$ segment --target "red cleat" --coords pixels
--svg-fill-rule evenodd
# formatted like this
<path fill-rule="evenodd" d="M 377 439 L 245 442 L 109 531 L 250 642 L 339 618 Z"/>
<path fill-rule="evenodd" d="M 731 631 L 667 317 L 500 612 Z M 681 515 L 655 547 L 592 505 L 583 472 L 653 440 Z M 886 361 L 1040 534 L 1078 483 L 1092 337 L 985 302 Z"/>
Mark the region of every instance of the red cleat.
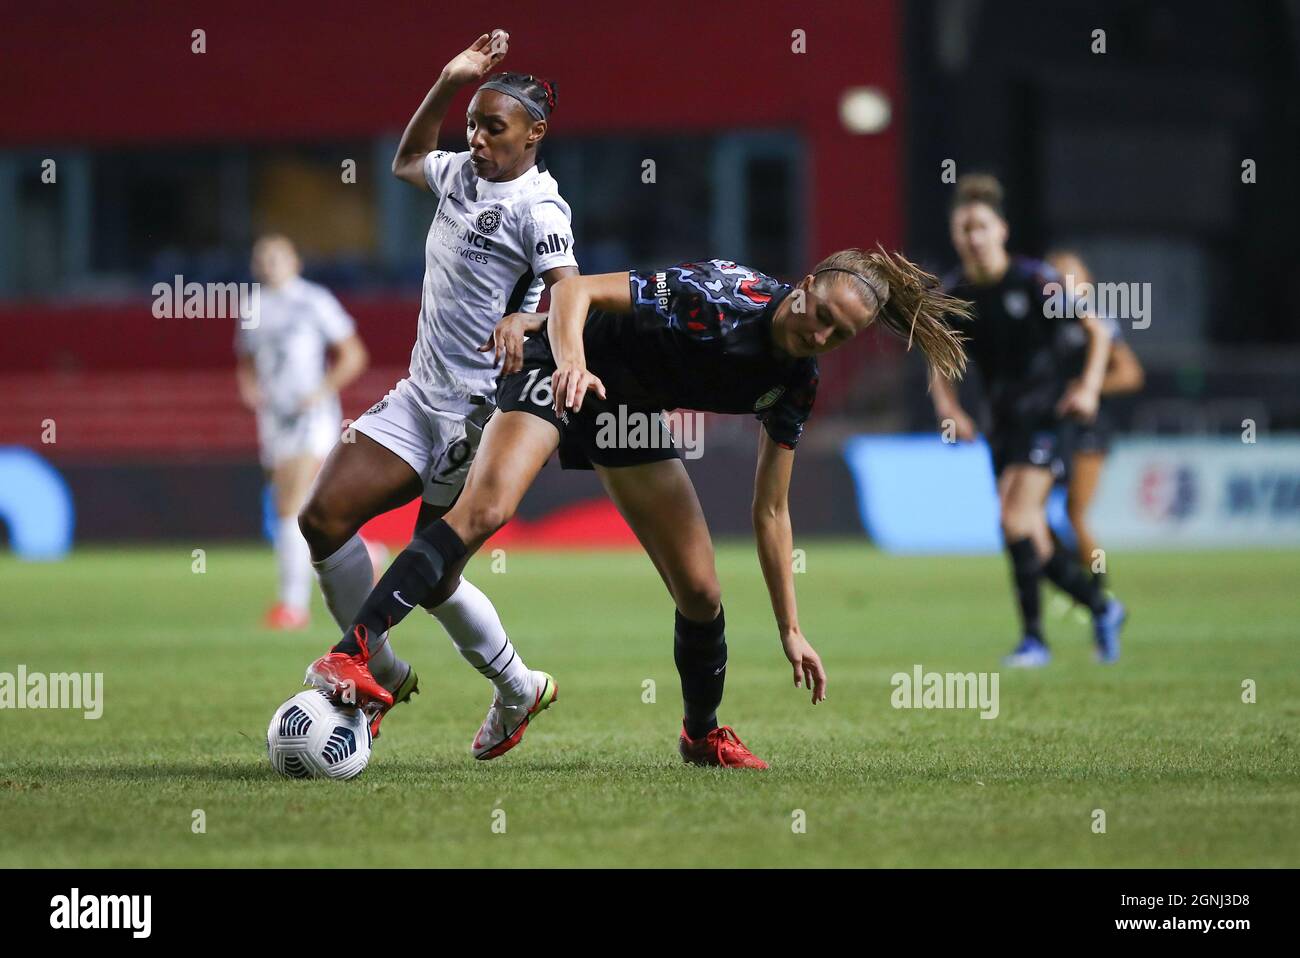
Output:
<path fill-rule="evenodd" d="M 279 631 L 290 631 L 303 629 L 309 625 L 309 615 L 306 610 L 293 608 L 282 603 L 276 603 L 265 615 L 263 621 L 264 627 Z"/>
<path fill-rule="evenodd" d="M 721 726 L 710 731 L 702 740 L 690 740 L 683 727 L 679 740 L 679 752 L 685 762 L 696 765 L 735 768 L 768 769 L 768 765 L 752 753 L 742 742 L 730 726 Z"/>
<path fill-rule="evenodd" d="M 364 626 L 357 626 L 355 636 L 360 647 L 360 653 L 355 655 L 344 652 L 331 652 L 315 661 L 307 670 L 304 683 L 325 691 L 338 703 L 356 706 L 371 717 L 371 735 L 376 736 L 384 713 L 394 705 L 394 695 L 376 681 L 367 664 L 370 658 L 367 631 Z"/>

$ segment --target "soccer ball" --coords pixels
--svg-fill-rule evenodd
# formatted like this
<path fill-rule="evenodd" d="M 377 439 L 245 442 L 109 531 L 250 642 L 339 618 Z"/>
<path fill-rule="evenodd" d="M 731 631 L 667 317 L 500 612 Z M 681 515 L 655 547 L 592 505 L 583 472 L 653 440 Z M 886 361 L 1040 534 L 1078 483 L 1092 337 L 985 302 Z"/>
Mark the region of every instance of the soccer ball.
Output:
<path fill-rule="evenodd" d="M 324 691 L 313 689 L 297 693 L 277 709 L 271 720 L 267 735 L 268 756 L 272 767 L 286 777 L 349 779 L 359 775 L 367 766 L 372 748 L 369 724 L 364 714 L 356 707 L 334 704 Z"/>

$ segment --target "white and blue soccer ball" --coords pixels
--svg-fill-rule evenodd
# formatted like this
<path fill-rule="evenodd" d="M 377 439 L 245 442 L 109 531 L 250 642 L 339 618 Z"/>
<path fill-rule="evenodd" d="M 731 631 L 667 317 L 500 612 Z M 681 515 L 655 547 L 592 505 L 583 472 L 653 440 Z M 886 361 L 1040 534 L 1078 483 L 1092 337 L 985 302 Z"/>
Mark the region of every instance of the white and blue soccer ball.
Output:
<path fill-rule="evenodd" d="M 285 777 L 349 779 L 359 775 L 366 767 L 371 755 L 372 743 L 368 721 L 359 708 L 345 705 L 335 705 L 323 691 L 311 689 L 297 693 L 277 709 L 271 720 L 267 735 L 268 756 L 272 767 Z"/>

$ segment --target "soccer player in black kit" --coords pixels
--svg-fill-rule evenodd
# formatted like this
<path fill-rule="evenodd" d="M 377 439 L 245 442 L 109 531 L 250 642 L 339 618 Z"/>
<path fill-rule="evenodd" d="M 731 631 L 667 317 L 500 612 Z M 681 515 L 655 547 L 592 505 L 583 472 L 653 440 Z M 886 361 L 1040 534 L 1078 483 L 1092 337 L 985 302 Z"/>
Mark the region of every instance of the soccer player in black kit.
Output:
<path fill-rule="evenodd" d="M 678 450 L 661 441 L 603 436 L 599 419 L 620 408 L 625 422 L 644 416 L 658 430 L 661 410 L 686 409 L 754 415 L 761 421 L 752 511 L 760 563 L 796 688 L 806 683 L 814 705 L 826 697 L 826 671 L 799 628 L 791 564 L 792 540 L 787 498 L 795 450 L 819 385 L 817 355 L 839 347 L 876 321 L 918 345 L 941 375 L 958 376 L 966 363 L 960 340 L 944 320 L 949 312 L 963 313 L 968 306 L 941 291 L 938 280 L 894 253 L 850 249 L 831 255 L 793 286 L 731 261 L 702 259 L 657 270 L 570 277 L 553 286 L 546 332 L 527 341 L 520 370 L 505 369 L 499 391 L 499 412 L 489 421 L 462 496 L 445 517 L 425 527 L 385 573 L 340 644 L 312 667 L 318 675 L 335 675 L 335 686 L 355 689 L 359 705 L 373 690 L 365 665 L 368 639 L 395 624 L 449 575 L 458 575 L 469 555 L 509 520 L 534 477 L 557 448 L 563 468 L 592 468 L 646 550 L 675 602 L 674 653 L 685 706 L 678 751 L 689 764 L 767 768 L 718 717 L 727 661 L 724 614 L 710 534 Z M 550 702 L 537 703 L 500 730 L 507 747 L 519 741 L 531 716 Z"/>
<path fill-rule="evenodd" d="M 1108 357 L 1109 335 L 1103 324 L 1092 316 L 1078 318 L 1088 342 L 1082 373 L 1072 380 L 1057 345 L 1064 318 L 1050 304 L 1046 284 L 1062 282 L 1054 270 L 1041 262 L 1007 254 L 1008 225 L 1002 212 L 1002 188 L 993 177 L 975 173 L 959 179 L 950 218 L 951 236 L 962 266 L 945 284 L 950 294 L 973 303 L 974 314 L 953 324 L 968 340 L 968 350 L 981 374 L 992 414 L 988 439 L 997 480 L 1002 530 L 1023 627 L 1021 643 L 1003 660 L 1007 666 L 1032 667 L 1046 665 L 1051 659 L 1043 633 L 1040 606 L 1040 579 L 1045 576 L 1092 613 L 1098 661 L 1115 662 L 1119 655 L 1119 634 L 1127 613 L 1069 554 L 1054 545 L 1046 518 L 1046 502 L 1054 482 L 1068 469 L 1072 423 L 1094 419 Z M 961 440 L 975 439 L 976 427 L 959 403 L 955 389 L 944 376 L 932 374 L 932 393 L 936 415 Z"/>
<path fill-rule="evenodd" d="M 1073 438 L 1068 480 L 1066 506 L 1068 518 L 1076 539 L 1076 557 L 1105 591 L 1108 577 L 1103 550 L 1099 548 L 1088 520 L 1088 512 L 1099 485 L 1104 464 L 1110 452 L 1114 427 L 1107 409 L 1108 397 L 1138 392 L 1144 383 L 1145 372 L 1132 347 L 1125 341 L 1120 324 L 1114 317 L 1099 316 L 1111 335 L 1109 358 L 1101 389 L 1101 402 L 1095 421 L 1079 425 Z M 1068 250 L 1057 250 L 1047 254 L 1046 261 L 1063 277 L 1068 294 L 1077 298 L 1083 285 L 1094 286 L 1091 272 L 1078 254 Z M 1064 358 L 1072 371 L 1080 371 L 1086 362 L 1086 341 L 1074 323 L 1064 329 L 1060 346 Z"/>

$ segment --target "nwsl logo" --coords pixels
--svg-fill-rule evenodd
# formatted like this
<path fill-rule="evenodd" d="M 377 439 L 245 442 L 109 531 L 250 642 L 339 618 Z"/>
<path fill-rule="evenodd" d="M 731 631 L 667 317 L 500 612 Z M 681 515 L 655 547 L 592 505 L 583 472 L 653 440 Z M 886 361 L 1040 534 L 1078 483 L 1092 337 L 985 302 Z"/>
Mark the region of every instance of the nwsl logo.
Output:
<path fill-rule="evenodd" d="M 1141 508 L 1153 518 L 1179 520 L 1186 519 L 1195 510 L 1198 499 L 1196 476 L 1193 470 L 1187 466 L 1170 467 L 1155 465 L 1146 469 L 1140 479 L 1138 495 Z"/>

